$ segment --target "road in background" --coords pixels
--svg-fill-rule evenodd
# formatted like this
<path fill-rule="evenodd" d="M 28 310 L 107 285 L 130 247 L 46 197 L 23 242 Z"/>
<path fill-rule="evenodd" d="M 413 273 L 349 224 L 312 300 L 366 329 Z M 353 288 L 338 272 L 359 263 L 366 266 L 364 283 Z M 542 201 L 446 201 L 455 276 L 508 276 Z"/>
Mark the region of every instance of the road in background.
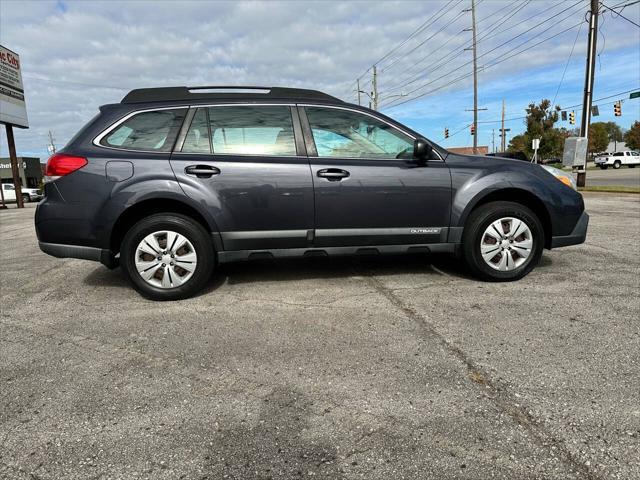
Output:
<path fill-rule="evenodd" d="M 629 168 L 624 166 L 619 169 L 614 169 L 611 167 L 605 170 L 598 169 L 588 170 L 587 174 L 586 183 L 587 186 L 623 186 L 640 188 L 640 166 L 633 168 Z"/>
<path fill-rule="evenodd" d="M 525 279 L 512 283 L 484 283 L 468 278 L 451 260 L 418 256 L 248 263 L 222 266 L 204 294 L 187 301 L 156 303 L 143 299 L 128 286 L 120 270 L 111 271 L 93 262 L 48 257 L 38 250 L 33 225 L 33 208 L 0 212 L 1 303 L 0 338 L 0 478 L 229 479 L 287 478 L 365 479 L 618 479 L 640 478 L 640 408 L 637 401 L 640 378 L 640 255 L 640 195 L 586 194 L 591 223 L 586 244 L 544 253 L 541 265 Z"/>

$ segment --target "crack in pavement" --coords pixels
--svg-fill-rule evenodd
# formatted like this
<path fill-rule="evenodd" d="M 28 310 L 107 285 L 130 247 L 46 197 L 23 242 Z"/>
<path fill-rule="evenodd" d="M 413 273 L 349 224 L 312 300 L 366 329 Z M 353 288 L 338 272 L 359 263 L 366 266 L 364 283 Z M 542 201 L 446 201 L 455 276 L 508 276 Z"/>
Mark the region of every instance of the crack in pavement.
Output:
<path fill-rule="evenodd" d="M 552 433 L 548 431 L 540 420 L 534 418 L 509 391 L 507 385 L 492 377 L 490 373 L 483 369 L 460 348 L 445 338 L 425 316 L 419 313 L 395 294 L 393 290 L 387 287 L 370 271 L 358 272 L 356 267 L 352 265 L 357 274 L 362 276 L 369 284 L 407 317 L 421 327 L 428 336 L 436 340 L 446 352 L 460 362 L 468 371 L 470 380 L 475 384 L 484 386 L 491 394 L 486 396 L 493 402 L 498 409 L 508 415 L 519 425 L 529 432 L 538 445 L 549 452 L 551 456 L 555 453 L 562 462 L 580 474 L 582 478 L 589 480 L 598 480 L 602 479 L 565 446 L 563 441 L 556 438 Z"/>

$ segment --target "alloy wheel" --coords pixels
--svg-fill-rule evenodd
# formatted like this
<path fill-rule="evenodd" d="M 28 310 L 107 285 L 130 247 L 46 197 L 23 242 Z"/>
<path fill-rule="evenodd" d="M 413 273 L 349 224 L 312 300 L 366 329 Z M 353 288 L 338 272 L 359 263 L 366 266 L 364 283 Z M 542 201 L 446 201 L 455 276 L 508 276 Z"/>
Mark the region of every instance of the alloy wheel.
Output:
<path fill-rule="evenodd" d="M 191 278 L 196 269 L 197 263 L 197 254 L 192 244 L 185 236 L 170 230 L 164 230 L 151 233 L 142 239 L 136 248 L 135 265 L 140 276 L 149 284 L 157 288 L 168 289 L 181 286 Z"/>
<path fill-rule="evenodd" d="M 512 271 L 523 265 L 529 257 L 533 248 L 533 238 L 530 227 L 522 220 L 512 217 L 505 217 L 492 222 L 486 229 L 481 238 L 480 245 L 480 252 L 486 264 L 495 269 L 501 271 Z"/>

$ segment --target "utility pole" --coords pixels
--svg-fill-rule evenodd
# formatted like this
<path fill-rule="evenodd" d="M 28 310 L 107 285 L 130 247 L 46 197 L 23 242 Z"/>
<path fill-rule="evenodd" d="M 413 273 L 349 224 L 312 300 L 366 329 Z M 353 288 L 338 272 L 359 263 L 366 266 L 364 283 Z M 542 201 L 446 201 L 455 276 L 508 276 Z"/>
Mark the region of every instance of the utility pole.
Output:
<path fill-rule="evenodd" d="M 583 102 L 583 107 L 580 131 L 580 136 L 588 138 L 591 116 L 595 70 L 596 49 L 598 30 L 598 14 L 599 0 L 590 0 L 588 44 L 585 77 L 585 82 Z M 584 160 L 584 167 L 578 170 L 577 183 L 577 187 L 584 187 L 586 182 L 586 172 L 588 153 Z"/>
<path fill-rule="evenodd" d="M 360 84 L 360 80 L 358 77 L 357 82 L 357 97 L 358 105 L 361 105 L 361 99 Z"/>
<path fill-rule="evenodd" d="M 373 65 L 372 72 L 372 94 L 371 92 L 372 106 L 373 110 L 378 110 L 378 101 L 377 78 L 377 69 L 376 65 Z"/>
<path fill-rule="evenodd" d="M 503 152 L 506 150 L 505 137 L 505 130 L 504 126 L 505 116 L 505 102 L 503 98 L 502 104 L 502 108 L 501 127 L 501 152 Z"/>
<path fill-rule="evenodd" d="M 495 153 L 495 129 L 492 129 L 492 153 Z"/>
<path fill-rule="evenodd" d="M 472 25 L 473 49 L 473 74 L 474 96 L 474 100 L 473 111 L 474 117 L 473 121 L 475 129 L 475 134 L 473 140 L 473 153 L 477 155 L 478 135 L 478 90 L 477 67 L 477 56 L 476 33 L 475 1 L 476 0 L 471 0 Z"/>
<path fill-rule="evenodd" d="M 53 136 L 51 130 L 49 130 L 48 133 L 50 144 L 49 150 L 51 154 L 55 154 L 56 153 L 56 149 Z"/>

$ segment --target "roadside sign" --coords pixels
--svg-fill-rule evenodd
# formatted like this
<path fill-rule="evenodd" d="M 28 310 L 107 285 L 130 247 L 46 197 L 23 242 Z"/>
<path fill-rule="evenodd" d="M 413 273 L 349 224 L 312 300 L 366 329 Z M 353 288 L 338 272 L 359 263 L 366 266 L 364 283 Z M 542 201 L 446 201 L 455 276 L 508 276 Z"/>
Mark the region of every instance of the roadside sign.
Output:
<path fill-rule="evenodd" d="M 11 125 L 22 128 L 29 128 L 24 93 L 21 72 L 21 64 L 18 54 L 0 45 L 0 123 Z"/>
<path fill-rule="evenodd" d="M 639 98 L 640 96 L 640 91 L 638 91 L 630 94 L 629 99 Z"/>
<path fill-rule="evenodd" d="M 539 149 L 540 143 L 540 139 L 538 138 L 536 138 L 532 140 L 532 149 L 535 150 Z"/>

